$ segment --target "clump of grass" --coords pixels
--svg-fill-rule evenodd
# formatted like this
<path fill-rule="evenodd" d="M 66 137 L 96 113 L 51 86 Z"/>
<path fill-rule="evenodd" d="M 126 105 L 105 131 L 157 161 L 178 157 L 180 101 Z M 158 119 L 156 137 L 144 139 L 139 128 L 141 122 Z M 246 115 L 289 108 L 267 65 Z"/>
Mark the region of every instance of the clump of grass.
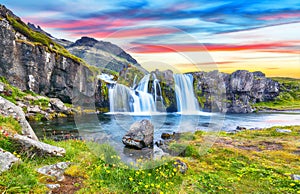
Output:
<path fill-rule="evenodd" d="M 21 127 L 18 121 L 11 117 L 7 117 L 0 115 L 0 129 L 5 130 L 11 133 L 21 133 L 22 131 Z"/>

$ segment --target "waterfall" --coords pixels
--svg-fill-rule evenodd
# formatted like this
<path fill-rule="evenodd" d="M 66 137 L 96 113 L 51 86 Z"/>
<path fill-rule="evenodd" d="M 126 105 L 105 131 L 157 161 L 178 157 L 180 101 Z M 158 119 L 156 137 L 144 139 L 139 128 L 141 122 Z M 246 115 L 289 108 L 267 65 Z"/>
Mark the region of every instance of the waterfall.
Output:
<path fill-rule="evenodd" d="M 175 86 L 176 99 L 177 103 L 177 108 L 178 112 L 185 114 L 186 113 L 190 114 L 199 112 L 199 106 L 194 94 L 193 81 L 193 76 L 190 74 L 174 74 Z"/>
<path fill-rule="evenodd" d="M 152 94 L 148 93 L 148 85 L 150 77 L 150 74 L 144 77 L 138 85 L 136 89 L 135 90 L 121 84 L 116 84 L 110 87 L 109 90 L 110 108 L 110 112 L 126 112 L 143 113 L 156 112 L 156 107 Z"/>
<path fill-rule="evenodd" d="M 119 112 L 125 112 L 144 113 L 148 113 L 160 111 L 161 112 L 165 112 L 165 107 L 163 101 L 161 88 L 160 81 L 156 78 L 155 74 L 146 74 L 141 80 L 134 89 L 128 87 L 121 84 L 113 84 L 109 89 L 110 108 L 110 112 L 116 113 Z M 182 114 L 193 114 L 199 112 L 199 106 L 194 94 L 193 81 L 193 76 L 189 74 L 174 74 L 175 86 L 175 90 L 177 106 L 177 110 Z M 151 75 L 154 81 L 150 82 Z"/>

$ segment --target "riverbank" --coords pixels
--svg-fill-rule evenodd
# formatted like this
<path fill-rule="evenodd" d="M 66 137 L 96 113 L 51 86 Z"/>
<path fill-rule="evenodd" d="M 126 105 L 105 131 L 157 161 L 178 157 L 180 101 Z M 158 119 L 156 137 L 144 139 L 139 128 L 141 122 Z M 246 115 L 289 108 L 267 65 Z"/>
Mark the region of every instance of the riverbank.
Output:
<path fill-rule="evenodd" d="M 205 153 L 198 152 L 203 149 L 203 141 L 215 134 L 200 131 L 190 135 L 189 141 L 181 143 L 187 146 L 184 157 L 168 157 L 163 160 L 152 162 L 144 162 L 140 160 L 138 164 L 146 169 L 135 170 L 123 164 L 114 150 L 108 145 L 103 145 L 77 140 L 70 140 L 57 142 L 47 139 L 43 141 L 66 149 L 66 155 L 60 158 L 47 156 L 41 157 L 37 156 L 30 158 L 24 153 L 16 151 L 13 146 L 9 146 L 10 140 L 1 134 L 0 142 L 1 147 L 5 146 L 18 157 L 22 159 L 22 163 L 14 165 L 12 169 L 1 174 L 0 183 L 0 191 L 10 193 L 24 193 L 28 192 L 39 193 L 49 190 L 45 185 L 49 183 L 62 185 L 58 188 L 53 190 L 53 194 L 68 190 L 80 193 L 91 193 L 95 192 L 104 193 L 195 193 L 216 193 L 295 193 L 300 192 L 300 182 L 292 179 L 300 173 L 300 141 L 300 126 L 290 126 L 288 127 L 275 127 L 259 130 L 246 130 L 233 134 L 222 132 L 218 133 L 218 137 L 212 147 L 208 147 Z M 67 160 L 72 164 L 65 172 L 66 180 L 58 181 L 48 176 L 37 174 L 36 169 L 45 165 L 53 164 Z M 185 174 L 180 173 L 176 165 L 178 159 L 187 164 L 188 168 Z M 291 130 L 288 132 L 281 132 L 277 129 Z M 13 128 L 15 126 L 5 126 Z"/>

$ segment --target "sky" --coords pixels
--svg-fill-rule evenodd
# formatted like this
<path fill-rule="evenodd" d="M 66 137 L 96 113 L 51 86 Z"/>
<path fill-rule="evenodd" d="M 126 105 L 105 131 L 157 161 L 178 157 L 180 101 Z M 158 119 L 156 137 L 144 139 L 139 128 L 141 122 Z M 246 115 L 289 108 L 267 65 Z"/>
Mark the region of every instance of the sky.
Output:
<path fill-rule="evenodd" d="M 262 71 L 268 76 L 276 76 L 300 78 L 300 0 L 283 0 L 279 1 L 267 0 L 165 0 L 138 1 L 134 0 L 112 0 L 108 1 L 90 0 L 77 0 L 69 1 L 65 0 L 47 1 L 28 0 L 24 1 L 14 0 L 0 0 L 0 3 L 10 9 L 25 22 L 30 22 L 40 26 L 46 31 L 58 38 L 62 38 L 74 41 L 83 36 L 87 36 L 114 43 L 120 46 L 148 70 L 161 69 L 171 69 L 176 72 L 204 71 L 217 70 L 230 73 L 238 69 L 243 69 L 251 71 Z"/>

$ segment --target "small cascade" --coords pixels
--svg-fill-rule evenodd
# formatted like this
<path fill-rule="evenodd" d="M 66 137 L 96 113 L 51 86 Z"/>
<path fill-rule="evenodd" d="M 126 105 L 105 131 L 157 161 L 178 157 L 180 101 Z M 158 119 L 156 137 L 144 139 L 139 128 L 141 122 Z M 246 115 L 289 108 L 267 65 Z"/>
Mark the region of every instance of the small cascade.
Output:
<path fill-rule="evenodd" d="M 132 112 L 130 111 L 134 109 L 134 99 L 131 94 L 131 90 L 127 87 L 121 84 L 116 84 L 112 86 L 110 86 L 109 91 L 110 108 L 110 112 Z"/>
<path fill-rule="evenodd" d="M 164 112 L 165 112 L 165 108 L 163 99 L 162 94 L 162 92 L 159 80 L 157 79 L 155 74 L 153 74 L 153 83 L 152 88 L 153 88 L 152 92 L 157 110 Z"/>
<path fill-rule="evenodd" d="M 148 74 L 144 76 L 141 80 L 136 89 L 136 90 L 141 91 L 147 93 L 148 93 L 148 87 L 151 74 Z"/>
<path fill-rule="evenodd" d="M 121 84 L 117 84 L 113 85 L 109 88 L 110 110 L 110 112 L 126 112 L 143 113 L 156 112 L 156 107 L 154 99 L 152 95 L 153 94 L 148 93 L 148 86 L 150 78 L 150 74 L 144 77 L 138 85 L 135 90 Z"/>
<path fill-rule="evenodd" d="M 178 112 L 180 112 L 184 114 L 190 114 L 199 112 L 199 106 L 194 94 L 193 81 L 193 76 L 190 74 L 174 74 L 175 86 L 176 99 L 177 103 L 177 108 Z"/>
<path fill-rule="evenodd" d="M 131 88 L 134 89 L 136 86 L 137 75 L 135 75 L 133 82 L 133 84 Z"/>

